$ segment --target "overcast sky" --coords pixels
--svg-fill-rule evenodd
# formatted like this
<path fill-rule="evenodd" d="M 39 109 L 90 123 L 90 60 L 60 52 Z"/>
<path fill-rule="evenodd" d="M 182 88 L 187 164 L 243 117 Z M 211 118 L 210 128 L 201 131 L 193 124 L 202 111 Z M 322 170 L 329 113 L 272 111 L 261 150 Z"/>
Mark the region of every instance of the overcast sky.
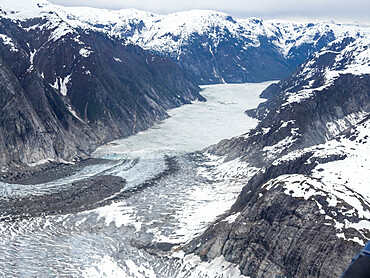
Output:
<path fill-rule="evenodd" d="M 166 14 L 174 12 L 195 9 L 210 9 L 229 13 L 237 18 L 245 18 L 253 16 L 260 17 L 266 19 L 276 18 L 281 19 L 294 19 L 303 20 L 307 19 L 322 20 L 334 20 L 340 22 L 357 22 L 370 23 L 370 0 L 48 0 L 53 3 L 66 6 L 86 6 L 111 9 L 135 8 L 161 14 Z"/>

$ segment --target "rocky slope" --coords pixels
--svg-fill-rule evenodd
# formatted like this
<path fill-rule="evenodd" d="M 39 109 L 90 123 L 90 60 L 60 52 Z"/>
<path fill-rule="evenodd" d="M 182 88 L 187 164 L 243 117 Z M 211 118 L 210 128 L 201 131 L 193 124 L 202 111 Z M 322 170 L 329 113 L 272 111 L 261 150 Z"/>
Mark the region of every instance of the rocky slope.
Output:
<path fill-rule="evenodd" d="M 344 39 L 336 41 L 305 63 L 291 76 L 266 90 L 263 95 L 270 97 L 255 110 L 248 112 L 262 120 L 256 129 L 243 136 L 222 142 L 207 151 L 214 154 L 223 155 L 227 160 L 240 159 L 261 169 L 247 183 L 231 210 L 208 228 L 205 233 L 184 247 L 187 253 L 193 252 L 205 260 L 211 260 L 221 255 L 230 262 L 237 264 L 243 274 L 252 277 L 339 277 L 348 265 L 353 257 L 370 238 L 370 193 L 368 185 L 369 170 L 368 161 L 370 128 L 369 89 L 369 40 L 352 41 Z"/>
<path fill-rule="evenodd" d="M 1 2 L 0 29 L 0 83 L 2 95 L 0 102 L 0 127 L 2 131 L 0 137 L 0 165 L 5 166 L 10 162 L 19 162 L 29 164 L 50 160 L 71 160 L 88 154 L 102 143 L 140 131 L 167 117 L 166 110 L 198 99 L 202 100 L 198 87 L 180 67 L 170 60 L 144 51 L 140 47 L 129 44 L 123 39 L 109 37 L 101 32 L 87 31 L 72 27 L 47 8 L 37 1 L 27 1 L 22 8 L 21 3 L 11 4 Z"/>

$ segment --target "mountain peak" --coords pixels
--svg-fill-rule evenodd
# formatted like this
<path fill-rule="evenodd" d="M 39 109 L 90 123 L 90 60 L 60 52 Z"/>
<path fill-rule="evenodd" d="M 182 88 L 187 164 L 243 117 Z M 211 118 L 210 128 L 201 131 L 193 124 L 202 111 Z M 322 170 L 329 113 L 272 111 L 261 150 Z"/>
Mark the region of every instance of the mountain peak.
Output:
<path fill-rule="evenodd" d="M 53 5 L 45 0 L 22 0 L 12 1 L 0 0 L 0 8 L 3 14 L 8 17 L 21 18 L 30 18 L 39 16 L 43 12 L 52 10 Z"/>

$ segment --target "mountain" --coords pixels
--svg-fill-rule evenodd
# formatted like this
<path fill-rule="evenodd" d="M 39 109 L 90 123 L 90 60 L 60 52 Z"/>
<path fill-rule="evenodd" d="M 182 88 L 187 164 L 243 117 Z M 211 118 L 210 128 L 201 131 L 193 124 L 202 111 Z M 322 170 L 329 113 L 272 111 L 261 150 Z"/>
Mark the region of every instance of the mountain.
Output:
<path fill-rule="evenodd" d="M 189 102 L 196 99 L 202 100 L 197 84 L 255 81 L 281 78 L 289 73 L 313 52 L 337 37 L 361 37 L 367 34 L 369 26 L 329 24 L 303 24 L 260 20 L 255 18 L 236 20 L 224 13 L 196 10 L 162 16 L 132 9 L 113 11 L 88 8 L 70 8 L 57 6 L 43 0 L 0 2 L 0 54 L 3 76 L 4 97 L 1 104 L 3 113 L 2 120 L 3 135 L 0 141 L 2 153 L 0 164 L 16 161 L 28 164 L 49 160 L 70 160 L 85 156 L 102 143 L 140 131 L 167 117 L 166 110 Z"/>
<path fill-rule="evenodd" d="M 331 277 L 339 277 L 349 264 L 352 258 L 370 238 L 370 193 L 368 185 L 369 168 L 368 162 L 370 127 L 370 40 L 345 38 L 333 42 L 304 63 L 288 78 L 270 86 L 261 95 L 269 98 L 256 109 L 246 112 L 261 120 L 257 127 L 246 134 L 220 143 L 208 149 L 209 153 L 224 157 L 226 161 L 237 159 L 260 169 L 257 173 L 249 179 L 231 210 L 209 227 L 205 233 L 188 244 L 184 249 L 189 253 L 194 252 L 204 260 L 210 260 L 222 255 L 230 262 L 237 264 L 243 274 L 252 277 Z"/>
<path fill-rule="evenodd" d="M 19 2 L 12 4 L 1 1 L 0 22 L 0 84 L 2 95 L 0 102 L 0 127 L 2 131 L 0 135 L 0 165 L 5 166 L 11 162 L 31 164 L 47 160 L 71 160 L 81 157 L 85 157 L 100 144 L 143 130 L 168 116 L 166 110 L 185 104 L 197 99 L 203 100 L 199 88 L 190 76 L 171 60 L 148 52 L 137 46 L 130 44 L 124 39 L 110 37 L 103 33 L 72 27 L 52 11 L 52 6 L 48 2 L 32 1 Z"/>
<path fill-rule="evenodd" d="M 221 12 L 202 10 L 194 10 L 166 15 L 159 15 L 132 9 L 113 11 L 82 7 L 69 8 L 57 6 L 56 11 L 60 17 L 71 25 L 86 29 L 100 31 L 110 35 L 125 38 L 131 42 L 159 55 L 170 58 L 192 74 L 199 84 L 257 82 L 287 77 L 291 72 L 312 54 L 337 38 L 346 37 L 362 37 L 368 34 L 370 30 L 369 26 L 357 24 L 315 23 L 295 23 L 283 21 L 266 21 L 257 18 L 241 19 L 235 19 L 231 16 Z"/>
<path fill-rule="evenodd" d="M 265 21 L 255 18 L 237 20 L 226 14 L 212 11 L 191 11 L 162 16 L 135 10 L 110 11 L 85 8 L 67 8 L 36 0 L 21 0 L 14 2 L 0 0 L 0 156 L 1 171 L 13 166 L 31 166 L 48 161 L 70 161 L 85 157 L 102 143 L 140 131 L 167 117 L 166 110 L 201 98 L 197 84 L 256 81 L 285 78 L 267 88 L 260 96 L 268 99 L 255 109 L 245 112 L 259 120 L 257 127 L 246 134 L 219 143 L 207 149 L 204 154 L 220 157 L 226 162 L 240 161 L 257 171 L 252 177 L 245 176 L 245 186 L 232 208 L 205 231 L 182 248 L 187 253 L 194 253 L 208 261 L 220 256 L 237 265 L 242 273 L 251 277 L 328 277 L 339 276 L 364 243 L 370 239 L 370 193 L 368 184 L 369 168 L 368 164 L 370 120 L 370 46 L 368 26 L 327 23 L 292 23 L 280 21 Z M 106 177 L 94 181 L 93 187 L 99 187 Z M 120 179 L 113 180 L 116 189 L 124 182 Z M 78 190 L 70 196 L 80 195 Z M 63 207 L 63 200 L 56 205 Z"/>
<path fill-rule="evenodd" d="M 345 38 L 335 41 L 304 63 L 288 78 L 270 86 L 262 93 L 260 97 L 269 97 L 267 101 L 260 104 L 256 110 L 246 111 L 250 116 L 258 118 L 261 122 L 249 134 L 224 141 L 211 149 L 215 153 L 221 155 L 228 155 L 227 159 L 231 160 L 237 157 L 254 161 L 256 165 L 263 166 L 291 151 L 323 143 L 365 118 L 370 111 L 369 98 L 369 73 L 368 39 L 360 39 Z"/>
<path fill-rule="evenodd" d="M 270 20 L 266 21 L 256 18 L 236 19 L 226 13 L 206 10 L 194 10 L 164 15 L 159 15 L 134 9 L 108 10 L 85 7 L 65 7 L 52 4 L 46 1 L 33 0 L 22 5 L 22 9 L 13 8 L 12 15 L 8 12 L 8 16 L 15 18 L 31 18 L 42 14 L 55 14 L 55 18 L 73 28 L 98 32 L 106 34 L 111 38 L 120 38 L 160 56 L 170 58 L 192 75 L 195 82 L 199 84 L 205 84 L 255 82 L 285 78 L 312 54 L 336 39 L 346 37 L 358 38 L 365 37 L 370 33 L 369 25 L 353 24 L 337 24 L 333 22 L 323 23 L 296 23 L 278 20 Z M 2 6 L 10 6 L 10 11 L 13 4 L 6 3 Z"/>

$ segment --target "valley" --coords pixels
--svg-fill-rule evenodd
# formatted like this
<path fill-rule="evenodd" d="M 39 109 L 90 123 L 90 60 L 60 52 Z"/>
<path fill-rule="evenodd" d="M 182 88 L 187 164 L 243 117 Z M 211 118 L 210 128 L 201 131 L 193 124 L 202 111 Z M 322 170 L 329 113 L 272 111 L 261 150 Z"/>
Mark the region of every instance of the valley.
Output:
<path fill-rule="evenodd" d="M 194 257 L 176 258 L 183 256 L 181 252 L 171 255 L 165 254 L 174 246 L 180 246 L 203 231 L 208 224 L 231 207 L 246 181 L 257 170 L 246 163 L 235 161 L 227 165 L 222 165 L 222 158 L 197 152 L 213 143 L 239 134 L 254 127 L 258 122 L 244 114 L 245 108 L 255 108 L 262 100 L 258 96 L 271 82 L 257 84 L 215 85 L 203 87 L 202 95 L 206 98 L 207 102 L 197 102 L 169 111 L 170 118 L 141 133 L 108 144 L 95 151 L 94 156 L 107 162 L 84 167 L 67 177 L 39 184 L 22 185 L 1 183 L 2 193 L 0 230 L 2 241 L 0 248 L 4 255 L 0 262 L 0 274 L 4 277 L 22 276 L 27 278 L 36 272 L 40 278 L 52 275 L 114 277 L 120 275 L 124 277 L 144 277 L 148 275 L 174 277 L 193 277 L 195 269 L 207 276 L 201 262 Z M 96 181 L 107 184 L 105 188 L 92 186 Z M 78 199 L 71 193 L 78 188 Z M 82 181 L 90 186 L 81 188 Z M 169 174 L 165 174 L 169 167 L 173 170 Z M 27 206 L 17 205 L 18 200 Z M 59 248 L 49 248 L 51 243 Z M 89 190 L 93 190 L 94 198 L 90 195 Z M 156 252 L 164 255 L 157 258 Z M 172 157 L 168 164 L 166 157 Z M 231 267 L 236 274 L 237 268 Z"/>
<path fill-rule="evenodd" d="M 0 253 L 0 277 L 178 277 L 323 278 L 340 277 L 352 259 L 370 239 L 370 170 L 368 161 L 370 130 L 370 25 L 329 21 L 298 22 L 251 17 L 242 19 L 214 10 L 190 10 L 162 15 L 133 9 L 112 10 L 83 7 L 63 7 L 44 0 L 0 1 Z"/>

